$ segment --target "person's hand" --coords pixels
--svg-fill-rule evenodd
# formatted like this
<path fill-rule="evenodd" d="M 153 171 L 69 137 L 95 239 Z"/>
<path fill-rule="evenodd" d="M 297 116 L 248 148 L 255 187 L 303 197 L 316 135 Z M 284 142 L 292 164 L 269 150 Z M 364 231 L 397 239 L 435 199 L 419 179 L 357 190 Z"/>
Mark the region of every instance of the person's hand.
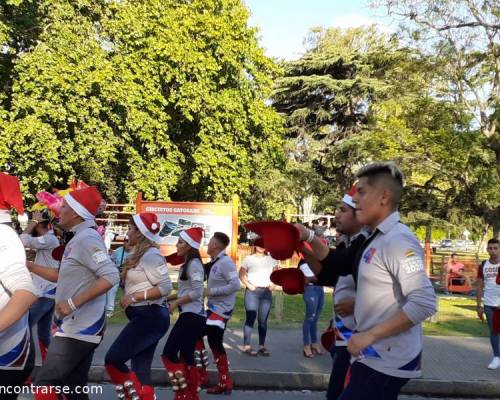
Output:
<path fill-rule="evenodd" d="M 484 308 L 480 306 L 477 306 L 477 312 L 478 318 L 482 321 L 484 321 Z"/>
<path fill-rule="evenodd" d="M 340 301 L 334 305 L 334 312 L 337 314 L 341 317 L 346 317 L 353 314 L 354 313 L 355 299 L 353 298 L 348 298 L 341 301 Z"/>
<path fill-rule="evenodd" d="M 56 304 L 54 311 L 57 316 L 61 319 L 71 314 L 73 312 L 72 311 L 67 301 L 68 300 L 66 300 Z"/>
<path fill-rule="evenodd" d="M 34 267 L 36 264 L 34 262 L 30 261 L 26 261 L 26 266 L 28 270 L 28 271 L 32 272 Z"/>
<path fill-rule="evenodd" d="M 299 233 L 299 237 L 300 241 L 305 241 L 309 236 L 309 229 L 304 226 L 304 225 L 297 223 L 294 224 L 294 225 L 296 229 L 297 229 Z"/>
<path fill-rule="evenodd" d="M 270 284 L 268 287 L 268 288 L 270 291 L 274 291 L 277 290 L 278 286 L 273 284 Z"/>
<path fill-rule="evenodd" d="M 362 350 L 370 346 L 374 343 L 376 339 L 374 335 L 369 331 L 365 331 L 367 332 L 362 332 L 353 334 L 348 342 L 347 349 L 352 356 L 357 357 L 361 355 Z"/>
<path fill-rule="evenodd" d="M 134 294 L 130 294 L 123 296 L 120 301 L 120 305 L 121 305 L 123 309 L 126 309 L 129 305 L 137 302 L 137 301 L 133 295 Z"/>
<path fill-rule="evenodd" d="M 247 289 L 251 291 L 255 291 L 256 289 L 256 287 L 254 285 L 250 284 L 247 286 Z"/>
<path fill-rule="evenodd" d="M 173 300 L 169 302 L 168 303 L 169 313 L 172 315 L 179 306 L 179 304 L 177 300 Z"/>
<path fill-rule="evenodd" d="M 40 212 L 33 212 L 32 215 L 31 221 L 37 223 L 43 220 L 43 214 Z"/>

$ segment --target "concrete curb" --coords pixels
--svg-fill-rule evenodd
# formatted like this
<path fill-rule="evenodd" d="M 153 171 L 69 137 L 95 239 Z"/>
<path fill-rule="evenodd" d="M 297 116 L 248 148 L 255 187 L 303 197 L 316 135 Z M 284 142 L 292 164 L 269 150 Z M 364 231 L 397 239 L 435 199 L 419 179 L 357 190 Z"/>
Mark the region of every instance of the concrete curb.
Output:
<path fill-rule="evenodd" d="M 309 390 L 322 391 L 326 390 L 329 380 L 329 375 L 320 373 L 288 372 L 242 370 L 231 370 L 236 389 L 296 390 Z M 449 381 L 425 379 L 412 379 L 401 391 L 406 394 L 433 396 L 500 398 L 500 381 Z M 89 372 L 89 383 L 110 382 L 103 366 L 92 366 Z M 160 386 L 169 386 L 165 372 L 163 368 L 152 368 L 152 377 L 154 384 Z M 209 370 L 210 384 L 216 384 L 217 375 L 215 370 Z"/>

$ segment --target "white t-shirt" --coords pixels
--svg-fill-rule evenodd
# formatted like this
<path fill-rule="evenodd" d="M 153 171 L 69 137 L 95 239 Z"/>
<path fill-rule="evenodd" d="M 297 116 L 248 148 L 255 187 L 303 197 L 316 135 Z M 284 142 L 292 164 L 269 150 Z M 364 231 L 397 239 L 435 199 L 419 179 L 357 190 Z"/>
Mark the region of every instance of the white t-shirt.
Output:
<path fill-rule="evenodd" d="M 484 305 L 491 306 L 495 307 L 500 306 L 500 285 L 496 285 L 496 279 L 500 266 L 500 262 L 495 264 L 490 263 L 490 261 L 486 261 L 483 267 L 480 266 L 478 273 L 478 278 L 484 279 Z"/>
<path fill-rule="evenodd" d="M 241 267 L 247 270 L 248 281 L 253 285 L 257 287 L 267 287 L 271 285 L 270 276 L 278 262 L 268 255 L 264 256 L 250 255 L 245 257 L 242 263 Z"/>

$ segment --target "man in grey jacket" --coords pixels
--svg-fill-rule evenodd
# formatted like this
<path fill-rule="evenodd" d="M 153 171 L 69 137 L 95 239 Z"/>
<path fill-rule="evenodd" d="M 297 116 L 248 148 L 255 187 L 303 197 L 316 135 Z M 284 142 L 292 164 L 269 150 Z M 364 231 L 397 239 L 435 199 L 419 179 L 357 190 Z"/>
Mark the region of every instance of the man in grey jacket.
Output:
<path fill-rule="evenodd" d="M 219 381 L 217 385 L 206 390 L 208 394 L 214 394 L 231 393 L 233 384 L 229 372 L 229 364 L 223 344 L 223 337 L 227 323 L 232 314 L 236 299 L 236 294 L 240 288 L 238 273 L 234 261 L 224 252 L 230 242 L 229 236 L 221 232 L 215 232 L 208 245 L 207 251 L 212 261 L 204 266 L 208 280 L 206 292 L 208 299 L 208 308 L 205 334 L 206 334 L 219 374 Z M 197 342 L 195 354 L 196 363 L 200 373 L 200 378 L 202 385 L 208 383 L 208 377 L 206 369 L 208 359 L 205 353 L 203 337 Z"/>
<path fill-rule="evenodd" d="M 422 339 L 422 321 L 436 313 L 436 297 L 432 286 L 425 272 L 423 251 L 417 239 L 408 227 L 400 222 L 398 207 L 403 191 L 403 175 L 393 163 L 375 163 L 362 168 L 357 174 L 357 191 L 353 196 L 357 220 L 371 229 L 372 234 L 355 248 L 353 253 L 328 250 L 304 228 L 299 226 L 302 239 L 310 241 L 314 254 L 321 262 L 322 267 L 315 272 L 323 274 L 327 272 L 333 276 L 352 273 L 356 284 L 356 293 L 354 315 L 356 323 L 355 330 L 346 347 L 353 358 L 350 370 L 350 381 L 339 398 L 341 400 L 392 400 L 397 398 L 402 387 L 411 379 L 421 375 Z"/>
<path fill-rule="evenodd" d="M 75 234 L 66 246 L 60 267 L 55 300 L 55 320 L 57 330 L 48 350 L 46 361 L 37 375 L 35 383 L 37 387 L 35 400 L 55 400 L 64 389 L 72 392 L 65 394 L 68 400 L 88 400 L 88 395 L 83 393 L 83 387 L 87 385 L 88 374 L 95 349 L 102 340 L 105 326 L 105 293 L 119 281 L 118 271 L 108 255 L 104 242 L 95 228 L 95 215 L 100 212 L 103 201 L 101 195 L 94 186 L 74 191 L 66 196 L 60 213 L 60 227 Z"/>

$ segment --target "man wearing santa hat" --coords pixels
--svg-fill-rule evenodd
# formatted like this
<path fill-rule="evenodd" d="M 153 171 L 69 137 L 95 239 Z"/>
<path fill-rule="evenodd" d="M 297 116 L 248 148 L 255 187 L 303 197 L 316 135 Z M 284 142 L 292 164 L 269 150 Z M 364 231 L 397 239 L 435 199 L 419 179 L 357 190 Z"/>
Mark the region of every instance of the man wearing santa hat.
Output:
<path fill-rule="evenodd" d="M 333 364 L 327 392 L 327 400 L 337 400 L 343 390 L 346 376 L 350 363 L 351 356 L 347 350 L 347 343 L 355 328 L 355 323 L 353 314 L 356 294 L 355 287 L 355 283 L 352 275 L 348 275 L 339 277 L 334 290 L 334 326 L 336 339 L 332 350 Z M 360 236 L 362 241 L 368 237 L 368 230 L 363 228 L 361 223 L 357 220 L 355 212 L 356 206 L 352 198 L 356 192 L 356 188 L 354 185 L 349 192 L 344 195 L 340 204 L 335 214 L 336 231 L 341 234 L 340 241 L 337 245 L 337 249 L 348 247 Z M 320 279 L 318 284 L 322 283 Z"/>
<path fill-rule="evenodd" d="M 17 207 L 18 212 L 23 213 L 22 202 L 17 178 L 0 173 L 0 387 L 6 390 L 2 392 L 2 399 L 7 400 L 17 399 L 19 388 L 29 376 L 34 366 L 34 359 L 35 355 L 29 329 L 28 312 L 30 307 L 36 300 L 35 290 L 29 272 L 26 267 L 26 257 L 24 248 L 18 236 L 11 226 L 10 210 L 11 206 Z"/>
<path fill-rule="evenodd" d="M 208 298 L 207 309 L 207 318 L 205 331 L 196 345 L 195 358 L 196 365 L 200 372 L 201 384 L 204 385 L 208 383 L 208 376 L 206 368 L 208 361 L 206 354 L 203 336 L 206 335 L 215 361 L 219 376 L 219 381 L 217 385 L 207 389 L 207 394 L 230 394 L 234 385 L 229 373 L 229 361 L 223 343 L 223 339 L 226 327 L 234 308 L 236 300 L 236 294 L 240 288 L 239 278 L 236 266 L 231 258 L 224 252 L 231 241 L 228 236 L 222 232 L 215 232 L 209 242 L 207 251 L 213 261 L 205 265 L 205 269 L 207 277 L 207 285 L 206 294 Z"/>
<path fill-rule="evenodd" d="M 81 393 L 88 380 L 88 374 L 95 349 L 102 340 L 105 326 L 105 293 L 119 282 L 119 274 L 113 262 L 108 256 L 104 242 L 95 228 L 95 216 L 102 210 L 104 201 L 96 188 L 92 186 L 68 193 L 61 208 L 59 226 L 75 234 L 67 244 L 61 262 L 55 301 L 55 312 L 54 318 L 57 328 L 55 335 L 49 347 L 45 364 L 41 368 L 35 380 L 36 387 L 35 400 L 55 400 L 62 386 L 70 387 L 72 394 L 65 394 L 68 400 L 88 399 L 88 395 Z"/>

